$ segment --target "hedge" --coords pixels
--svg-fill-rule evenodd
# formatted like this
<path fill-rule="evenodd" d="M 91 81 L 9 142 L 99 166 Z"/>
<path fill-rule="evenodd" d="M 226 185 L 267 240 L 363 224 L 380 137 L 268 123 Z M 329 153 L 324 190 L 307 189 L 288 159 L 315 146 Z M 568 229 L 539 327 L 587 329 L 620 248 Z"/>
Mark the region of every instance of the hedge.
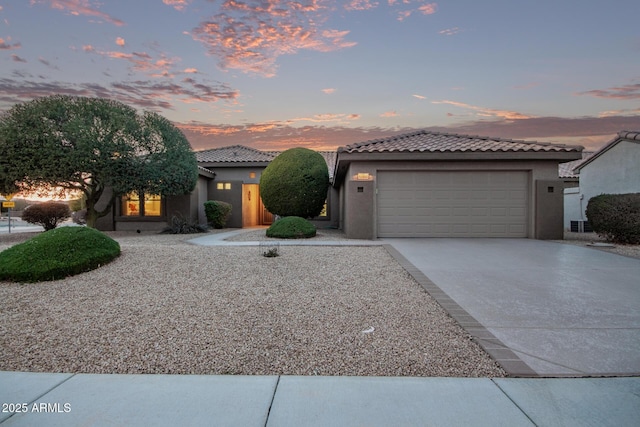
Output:
<path fill-rule="evenodd" d="M 587 218 L 594 232 L 615 243 L 640 244 L 640 193 L 631 193 L 627 194 L 604 194 L 591 198 L 588 203 L 586 211 Z"/>

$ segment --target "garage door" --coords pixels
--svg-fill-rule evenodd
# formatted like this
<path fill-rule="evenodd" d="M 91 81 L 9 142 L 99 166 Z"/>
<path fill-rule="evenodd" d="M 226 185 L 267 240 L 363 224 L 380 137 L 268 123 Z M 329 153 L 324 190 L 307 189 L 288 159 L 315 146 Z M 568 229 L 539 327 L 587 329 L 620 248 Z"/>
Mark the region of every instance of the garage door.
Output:
<path fill-rule="evenodd" d="M 517 171 L 380 171 L 377 177 L 377 224 L 379 237 L 527 237 L 528 172 Z"/>

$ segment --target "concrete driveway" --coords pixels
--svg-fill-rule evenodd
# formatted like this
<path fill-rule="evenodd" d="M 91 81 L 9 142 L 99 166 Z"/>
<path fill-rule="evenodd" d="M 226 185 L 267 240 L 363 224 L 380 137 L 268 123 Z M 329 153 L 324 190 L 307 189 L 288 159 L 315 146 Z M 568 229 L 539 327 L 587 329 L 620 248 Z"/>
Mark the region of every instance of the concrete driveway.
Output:
<path fill-rule="evenodd" d="M 447 306 L 448 296 L 462 309 L 452 313 L 484 346 L 492 349 L 490 353 L 499 354 L 501 346 L 504 352 L 515 355 L 533 370 L 532 375 L 547 376 L 640 375 L 640 260 L 573 245 L 527 239 L 468 239 L 384 238 L 384 242 L 390 244 L 414 266 L 436 285 L 433 291 Z M 526 369 L 517 369 L 511 373 L 527 375 Z M 474 323 L 479 324 L 484 328 L 473 328 Z"/>

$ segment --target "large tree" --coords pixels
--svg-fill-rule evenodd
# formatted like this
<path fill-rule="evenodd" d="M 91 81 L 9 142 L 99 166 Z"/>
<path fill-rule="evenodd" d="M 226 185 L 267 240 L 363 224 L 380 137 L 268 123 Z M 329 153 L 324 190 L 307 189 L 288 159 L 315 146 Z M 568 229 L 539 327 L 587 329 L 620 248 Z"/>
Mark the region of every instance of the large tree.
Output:
<path fill-rule="evenodd" d="M 274 214 L 282 216 L 297 216 L 305 218 L 311 218 L 320 214 L 325 204 L 329 185 L 328 167 L 322 155 L 309 149 L 299 147 L 286 150 L 275 158 L 262 173 L 260 181 L 260 194 L 265 207 Z"/>
<path fill-rule="evenodd" d="M 85 195 L 87 211 L 87 225 L 94 226 L 98 218 L 108 214 L 115 198 L 133 191 L 164 195 L 186 194 L 194 189 L 197 178 L 197 162 L 189 144 L 183 133 L 164 117 L 152 112 L 141 113 L 123 103 L 106 99 L 54 95 L 15 105 L 0 117 L 0 192 L 7 193 L 22 191 L 30 192 L 43 190 L 78 191 Z M 113 190 L 111 199 L 104 209 L 97 211 L 97 204 L 107 187 Z"/>

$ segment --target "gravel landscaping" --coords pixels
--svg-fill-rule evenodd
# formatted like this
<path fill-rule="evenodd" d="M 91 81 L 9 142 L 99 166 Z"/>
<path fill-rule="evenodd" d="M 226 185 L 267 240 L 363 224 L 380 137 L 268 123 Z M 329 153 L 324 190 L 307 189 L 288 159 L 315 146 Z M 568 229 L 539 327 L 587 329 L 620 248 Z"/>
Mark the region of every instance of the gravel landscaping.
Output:
<path fill-rule="evenodd" d="M 280 246 L 280 257 L 264 258 L 257 247 L 205 247 L 188 244 L 187 240 L 200 236 L 116 232 L 108 234 L 121 243 L 122 255 L 112 263 L 93 271 L 63 280 L 25 285 L 0 281 L 0 370 L 47 372 L 98 373 L 243 374 L 252 375 L 345 375 L 502 377 L 506 374 L 382 247 Z M 0 234 L 0 250 L 33 237 L 33 233 Z M 613 248 L 593 248 L 640 258 L 640 245 L 617 245 Z M 599 241 L 596 235 L 567 235 L 562 243 L 584 245 Z M 245 241 L 269 240 L 261 229 L 236 235 L 230 240 Z M 340 230 L 320 229 L 314 240 L 340 240 L 346 238 Z"/>
<path fill-rule="evenodd" d="M 30 284 L 0 283 L 0 370 L 47 372 L 287 375 L 345 375 L 503 377 L 505 373 L 382 247 L 280 247 L 281 257 L 263 258 L 258 247 L 200 247 L 185 242 L 199 235 L 165 235 L 108 233 L 121 243 L 122 255 L 112 263 L 93 271 L 59 281 Z M 22 240 L 18 237 L 0 236 L 0 250 Z"/>

